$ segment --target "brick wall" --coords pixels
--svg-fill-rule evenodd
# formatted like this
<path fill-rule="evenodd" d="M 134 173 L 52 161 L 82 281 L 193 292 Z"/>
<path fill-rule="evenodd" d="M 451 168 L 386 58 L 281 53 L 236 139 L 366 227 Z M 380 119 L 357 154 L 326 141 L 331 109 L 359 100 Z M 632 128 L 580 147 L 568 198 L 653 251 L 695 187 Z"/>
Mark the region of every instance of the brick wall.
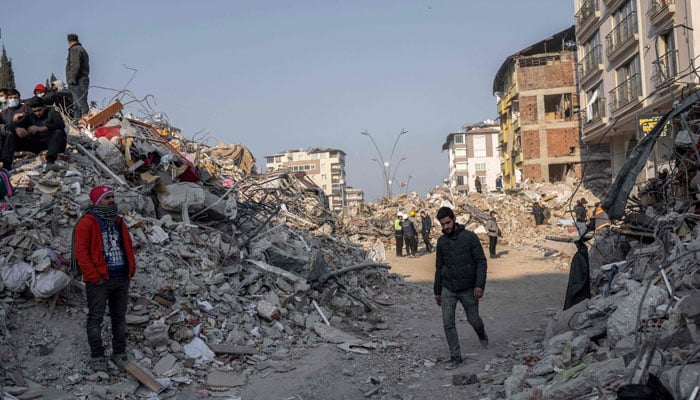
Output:
<path fill-rule="evenodd" d="M 539 182 L 543 181 L 542 176 L 541 165 L 524 165 L 523 168 L 523 178 L 528 179 L 535 182 Z"/>
<path fill-rule="evenodd" d="M 523 156 L 525 160 L 540 158 L 540 145 L 539 130 L 524 130 L 521 134 L 521 139 L 523 151 Z"/>
<path fill-rule="evenodd" d="M 520 99 L 520 116 L 521 126 L 524 124 L 533 124 L 537 123 L 537 96 L 521 96 Z"/>
<path fill-rule="evenodd" d="M 549 65 L 525 67 L 520 67 L 517 74 L 518 80 L 518 86 L 520 91 L 527 90 L 544 89 L 548 89 L 566 86 L 572 86 L 575 84 L 574 65 L 573 58 L 568 54 L 563 54 L 561 60 L 555 60 Z"/>
<path fill-rule="evenodd" d="M 563 128 L 556 129 L 548 128 L 546 132 L 547 138 L 547 152 L 548 156 L 552 157 L 565 156 L 570 154 L 570 147 L 579 148 L 580 146 L 577 128 Z"/>

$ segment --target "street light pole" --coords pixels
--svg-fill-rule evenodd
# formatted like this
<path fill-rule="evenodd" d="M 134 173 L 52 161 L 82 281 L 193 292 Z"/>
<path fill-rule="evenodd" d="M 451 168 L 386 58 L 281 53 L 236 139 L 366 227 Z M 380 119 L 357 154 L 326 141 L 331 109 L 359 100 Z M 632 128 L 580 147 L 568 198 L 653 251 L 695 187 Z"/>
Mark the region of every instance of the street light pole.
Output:
<path fill-rule="evenodd" d="M 392 182 L 396 182 L 395 180 L 395 176 L 398 170 L 398 168 L 402 161 L 407 159 L 408 158 L 404 155 L 397 163 L 394 168 L 394 171 L 392 175 L 391 176 L 391 180 Z M 399 194 L 400 192 L 400 185 L 399 187 Z"/>
<path fill-rule="evenodd" d="M 373 137 L 367 130 L 361 132 L 361 134 L 369 137 L 373 144 L 380 160 L 372 159 L 379 163 L 384 177 L 385 189 L 385 194 L 389 197 L 387 198 L 392 198 L 392 187 L 393 177 L 394 177 L 391 173 L 391 163 L 393 159 L 393 155 L 398 142 L 401 136 L 408 132 L 403 128 L 395 140 L 388 160 L 385 160 L 383 157 L 380 149 Z M 394 176 L 398 167 L 399 162 L 394 170 Z"/>

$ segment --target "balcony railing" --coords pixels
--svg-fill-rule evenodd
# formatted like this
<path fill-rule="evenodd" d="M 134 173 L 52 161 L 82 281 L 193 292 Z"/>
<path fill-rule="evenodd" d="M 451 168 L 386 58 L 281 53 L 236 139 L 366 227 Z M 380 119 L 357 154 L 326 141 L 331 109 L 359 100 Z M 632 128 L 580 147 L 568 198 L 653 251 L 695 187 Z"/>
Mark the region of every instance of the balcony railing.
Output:
<path fill-rule="evenodd" d="M 606 53 L 609 58 L 611 55 L 621 48 L 627 43 L 633 39 L 638 32 L 637 17 L 637 12 L 631 12 L 621 21 L 613 29 L 606 37 L 606 42 L 607 48 Z"/>
<path fill-rule="evenodd" d="M 602 62 L 602 45 L 596 45 L 583 57 L 579 64 L 581 78 L 585 77 L 591 73 L 599 69 Z"/>
<path fill-rule="evenodd" d="M 662 17 L 662 15 L 669 14 L 675 12 L 675 0 L 651 0 L 650 7 L 646 14 L 649 19 L 653 22 Z"/>
<path fill-rule="evenodd" d="M 634 74 L 609 92 L 610 98 L 609 110 L 611 114 L 620 108 L 638 98 L 642 94 L 641 89 L 641 78 L 639 74 Z"/>
<path fill-rule="evenodd" d="M 598 1 L 596 0 L 585 0 L 575 15 L 576 23 L 576 30 L 579 31 L 589 22 L 593 20 L 599 10 Z"/>
<path fill-rule="evenodd" d="M 651 78 L 651 83 L 655 88 L 673 80 L 678 72 L 678 50 L 670 50 L 658 57 L 658 60 L 652 62 L 653 68 L 653 72 Z"/>
<path fill-rule="evenodd" d="M 605 98 L 599 97 L 591 106 L 586 108 L 584 112 L 584 124 L 586 125 L 595 123 L 601 120 L 606 116 L 605 103 Z"/>

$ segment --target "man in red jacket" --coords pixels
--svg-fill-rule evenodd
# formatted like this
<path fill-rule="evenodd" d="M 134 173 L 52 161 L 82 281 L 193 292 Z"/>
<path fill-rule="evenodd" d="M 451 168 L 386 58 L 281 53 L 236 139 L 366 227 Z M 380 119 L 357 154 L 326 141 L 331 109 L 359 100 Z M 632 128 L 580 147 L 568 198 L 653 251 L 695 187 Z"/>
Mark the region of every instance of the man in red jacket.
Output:
<path fill-rule="evenodd" d="M 107 364 L 102 343 L 101 328 L 107 304 L 109 304 L 112 330 L 112 353 L 111 360 L 122 370 L 128 362 L 126 354 L 126 326 L 125 317 L 128 299 L 129 282 L 135 273 L 135 260 L 132 242 L 128 229 L 118 212 L 113 189 L 107 186 L 97 186 L 90 193 L 90 198 L 93 204 L 77 223 L 74 231 L 73 244 L 74 257 L 82 273 L 86 288 L 88 309 L 87 326 L 87 335 L 91 353 L 90 365 L 94 371 L 107 371 Z"/>

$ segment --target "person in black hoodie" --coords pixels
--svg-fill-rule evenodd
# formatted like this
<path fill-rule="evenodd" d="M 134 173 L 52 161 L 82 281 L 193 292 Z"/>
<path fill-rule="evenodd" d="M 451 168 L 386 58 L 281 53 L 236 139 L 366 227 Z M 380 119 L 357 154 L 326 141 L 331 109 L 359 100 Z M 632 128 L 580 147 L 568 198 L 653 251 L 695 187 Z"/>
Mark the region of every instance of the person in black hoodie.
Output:
<path fill-rule="evenodd" d="M 15 123 L 11 124 L 0 157 L 5 169 L 11 170 L 14 159 L 14 152 L 20 150 L 25 150 L 37 153 L 47 149 L 45 170 L 55 170 L 55 163 L 58 153 L 64 152 L 66 148 L 66 137 L 64 121 L 58 112 L 52 108 L 46 106 L 41 98 L 34 97 L 27 101 L 27 105 L 32 111 Z"/>
<path fill-rule="evenodd" d="M 434 294 L 437 304 L 441 306 L 444 329 L 451 357 L 446 369 L 455 369 L 463 362 L 460 349 L 458 333 L 455 324 L 455 313 L 457 302 L 461 303 L 466 313 L 468 321 L 477 334 L 483 348 L 488 348 L 488 340 L 483 321 L 479 314 L 478 301 L 483 297 L 486 278 L 487 262 L 482 246 L 477 236 L 462 225 L 456 223 L 453 211 L 448 207 L 442 207 L 438 210 L 437 217 L 441 225 L 443 234 L 438 240 L 436 248 L 436 268 L 434 284 Z"/>

